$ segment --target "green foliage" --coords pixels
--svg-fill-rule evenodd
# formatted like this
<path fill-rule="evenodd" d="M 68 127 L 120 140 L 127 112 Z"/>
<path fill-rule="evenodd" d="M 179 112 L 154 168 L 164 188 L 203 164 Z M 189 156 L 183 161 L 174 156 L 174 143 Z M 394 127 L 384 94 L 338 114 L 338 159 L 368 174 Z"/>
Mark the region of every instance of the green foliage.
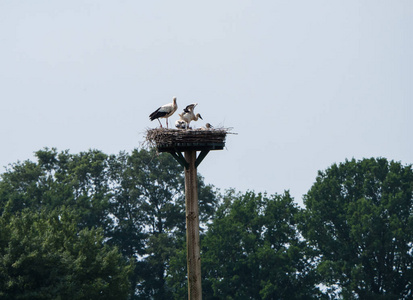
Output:
<path fill-rule="evenodd" d="M 321 259 L 318 270 L 324 279 L 324 283 L 329 287 L 336 283 L 342 290 L 342 296 L 346 299 L 360 298 L 365 299 L 407 299 L 412 297 L 413 270 L 413 198 L 412 194 L 413 184 L 413 174 L 411 166 L 403 166 L 399 163 L 380 158 L 381 159 L 364 159 L 360 161 L 352 160 L 338 165 L 334 164 L 324 172 L 319 172 L 316 182 L 305 197 L 304 202 L 307 207 L 302 228 L 305 237 L 319 249 Z"/>
<path fill-rule="evenodd" d="M 299 211 L 289 194 L 268 196 L 251 192 L 241 195 L 236 195 L 230 191 L 224 198 L 218 210 L 201 243 L 202 249 L 202 266 L 204 299 L 306 299 L 313 296 L 317 297 L 318 291 L 314 289 L 315 279 L 312 273 L 310 259 L 306 258 L 307 250 L 306 245 L 300 241 L 296 231 L 295 218 Z M 168 279 L 177 296 L 175 299 L 183 299 L 185 286 L 182 281 L 182 275 L 185 271 L 182 264 L 184 262 L 182 253 L 174 258 Z"/>
<path fill-rule="evenodd" d="M 130 277 L 131 285 L 130 296 L 135 299 L 163 299 L 172 297 L 165 283 L 165 275 L 169 265 L 170 256 L 181 248 L 185 232 L 185 206 L 183 169 L 169 154 L 158 154 L 154 151 L 134 150 L 131 154 L 123 153 L 109 156 L 97 150 L 91 150 L 77 154 L 71 154 L 66 151 L 59 153 L 54 149 L 44 149 L 36 152 L 37 162 L 28 161 L 15 163 L 0 177 L 0 214 L 14 215 L 26 210 L 35 213 L 45 210 L 49 212 L 62 207 L 69 207 L 76 216 L 78 231 L 91 228 L 103 230 L 105 245 L 118 247 L 126 260 L 131 262 L 137 260 L 135 270 Z M 215 206 L 216 194 L 212 186 L 205 185 L 199 175 L 199 193 L 201 220 L 208 220 Z"/>
<path fill-rule="evenodd" d="M 63 207 L 50 212 L 41 209 L 37 214 L 27 209 L 15 214 L 4 214 L 0 219 L 0 299 L 127 299 L 129 288 L 129 282 L 128 277 L 132 269 L 131 265 L 127 265 L 117 249 L 103 245 L 104 237 L 101 230 L 91 229 L 78 230 L 77 225 L 78 216 L 71 211 Z"/>
<path fill-rule="evenodd" d="M 36 152 L 37 162 L 25 161 L 12 164 L 0 178 L 0 299 L 187 299 L 184 176 L 182 168 L 169 154 L 161 154 L 143 149 L 110 156 L 96 150 L 71 155 L 67 150 L 59 153 L 54 149 L 44 149 Z M 297 208 L 288 192 L 271 196 L 249 192 L 240 195 L 231 190 L 220 196 L 213 186 L 204 184 L 202 176 L 198 175 L 198 181 L 201 233 L 202 282 L 204 299 L 328 299 L 318 289 L 321 283 L 331 298 L 356 299 L 412 299 L 413 257 L 413 168 L 386 159 L 349 160 L 319 173 L 316 182 L 304 199 L 307 209 Z"/>
<path fill-rule="evenodd" d="M 10 169 L 2 175 L 2 180 L 0 184 L 0 213 L 5 210 L 12 213 L 28 208 L 35 210 L 43 208 L 52 209 L 64 205 L 76 209 L 81 218 L 79 222 L 84 227 L 99 227 L 106 228 L 111 221 L 108 215 L 109 202 L 110 196 L 109 189 L 109 183 L 106 179 L 106 155 L 99 151 L 92 150 L 75 155 L 70 154 L 66 151 L 58 154 L 55 149 L 46 149 L 35 152 L 38 162 L 36 163 L 30 161 L 20 162 L 12 165 Z"/>

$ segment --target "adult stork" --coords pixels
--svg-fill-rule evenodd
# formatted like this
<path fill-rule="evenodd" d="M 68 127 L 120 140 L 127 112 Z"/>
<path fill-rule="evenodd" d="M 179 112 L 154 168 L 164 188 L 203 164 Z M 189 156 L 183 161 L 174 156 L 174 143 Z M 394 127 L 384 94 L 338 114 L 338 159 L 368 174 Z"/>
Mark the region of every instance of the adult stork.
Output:
<path fill-rule="evenodd" d="M 176 101 L 176 96 L 175 98 L 174 96 L 173 101 L 174 102 L 166 104 L 160 107 L 152 113 L 151 113 L 149 117 L 152 122 L 154 119 L 158 119 L 158 120 L 162 129 L 162 125 L 159 119 L 160 118 L 166 118 L 166 124 L 168 129 L 168 118 L 173 115 L 173 114 L 177 109 L 178 107 Z"/>
<path fill-rule="evenodd" d="M 200 118 L 201 119 L 203 119 L 199 113 L 198 112 L 195 116 L 194 109 L 197 104 L 198 103 L 196 103 L 188 105 L 184 110 L 183 113 L 179 114 L 179 115 L 181 119 L 182 120 L 186 122 L 186 128 L 188 129 L 191 121 L 196 121 Z"/>

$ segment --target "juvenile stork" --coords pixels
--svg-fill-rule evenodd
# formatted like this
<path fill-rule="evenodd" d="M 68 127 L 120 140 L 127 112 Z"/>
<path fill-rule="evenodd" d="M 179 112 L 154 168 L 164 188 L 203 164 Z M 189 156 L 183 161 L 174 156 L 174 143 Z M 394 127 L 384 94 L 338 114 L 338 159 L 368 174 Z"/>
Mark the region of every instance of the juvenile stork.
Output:
<path fill-rule="evenodd" d="M 181 120 L 185 121 L 186 125 L 186 129 L 188 129 L 191 121 L 196 121 L 200 118 L 201 119 L 203 119 L 199 113 L 198 112 L 195 116 L 194 109 L 197 104 L 198 103 L 196 103 L 188 105 L 184 110 L 183 113 L 179 114 Z"/>
<path fill-rule="evenodd" d="M 159 119 L 160 118 L 166 118 L 166 124 L 168 129 L 168 118 L 173 115 L 173 114 L 177 109 L 178 107 L 176 101 L 176 97 L 174 97 L 172 103 L 169 103 L 160 107 L 152 113 L 151 113 L 149 117 L 152 122 L 154 119 L 158 119 L 158 120 L 162 129 L 162 125 Z"/>
<path fill-rule="evenodd" d="M 175 124 L 176 128 L 181 129 L 185 129 L 186 127 L 186 122 L 184 120 L 180 119 L 176 121 Z"/>
<path fill-rule="evenodd" d="M 206 122 L 205 127 L 201 127 L 201 130 L 210 130 L 214 127 L 209 123 L 207 123 Z"/>

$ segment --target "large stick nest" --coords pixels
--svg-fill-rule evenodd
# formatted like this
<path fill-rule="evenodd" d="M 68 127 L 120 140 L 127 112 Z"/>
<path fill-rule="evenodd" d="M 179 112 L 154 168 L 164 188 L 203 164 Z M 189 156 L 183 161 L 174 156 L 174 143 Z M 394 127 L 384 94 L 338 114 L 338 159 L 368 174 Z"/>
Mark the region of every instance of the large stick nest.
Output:
<path fill-rule="evenodd" d="M 156 128 L 154 129 L 148 129 L 146 133 L 146 142 L 151 146 L 155 146 L 160 150 L 168 148 L 187 147 L 192 147 L 203 146 L 208 147 L 208 145 L 220 145 L 224 147 L 227 133 L 229 133 L 229 129 L 225 128 L 214 128 L 205 130 L 201 129 L 176 129 Z"/>

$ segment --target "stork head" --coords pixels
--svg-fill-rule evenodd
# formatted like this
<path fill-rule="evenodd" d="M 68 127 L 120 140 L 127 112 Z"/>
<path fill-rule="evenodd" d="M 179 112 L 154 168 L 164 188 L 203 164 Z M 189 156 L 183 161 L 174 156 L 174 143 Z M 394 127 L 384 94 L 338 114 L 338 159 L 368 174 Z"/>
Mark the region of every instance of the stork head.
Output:
<path fill-rule="evenodd" d="M 185 121 L 183 120 L 178 120 L 175 122 L 175 126 L 180 129 L 184 129 L 185 127 Z"/>
<path fill-rule="evenodd" d="M 203 119 L 199 113 L 198 112 L 197 117 L 198 117 L 203 120 Z"/>

